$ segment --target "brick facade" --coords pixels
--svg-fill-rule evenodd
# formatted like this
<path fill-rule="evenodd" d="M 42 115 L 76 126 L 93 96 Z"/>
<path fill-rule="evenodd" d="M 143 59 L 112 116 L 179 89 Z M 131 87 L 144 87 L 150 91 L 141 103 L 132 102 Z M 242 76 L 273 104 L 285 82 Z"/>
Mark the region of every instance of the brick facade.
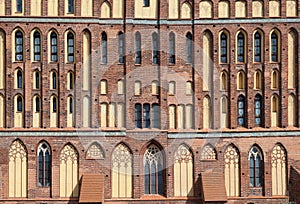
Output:
<path fill-rule="evenodd" d="M 299 19 L 300 5 L 298 1 L 297 11 L 299 15 L 293 18 L 286 17 L 286 1 L 281 2 L 281 16 L 277 18 L 268 18 L 268 1 L 264 2 L 264 18 L 252 18 L 252 2 L 247 0 L 247 18 L 235 19 L 235 1 L 230 1 L 230 19 L 218 19 L 218 1 L 213 1 L 213 19 L 199 19 L 199 0 L 192 5 L 192 19 L 168 20 L 168 1 L 159 1 L 158 19 L 134 19 L 134 1 L 128 0 L 124 6 L 125 15 L 123 19 L 100 19 L 100 8 L 103 1 L 93 2 L 93 17 L 80 17 L 81 2 L 76 0 L 75 17 L 64 17 L 64 2 L 59 0 L 59 17 L 47 17 L 47 1 L 42 1 L 42 17 L 30 17 L 30 0 L 24 0 L 25 15 L 16 17 L 11 16 L 12 9 L 10 3 L 6 1 L 6 16 L 0 16 L 0 31 L 5 32 L 5 88 L 0 90 L 5 99 L 5 125 L 0 131 L 0 203 L 78 203 L 78 198 L 60 198 L 60 153 L 65 144 L 71 143 L 79 153 L 79 180 L 83 174 L 105 174 L 104 197 L 106 203 L 204 203 L 201 179 L 201 172 L 224 172 L 224 153 L 229 144 L 233 144 L 237 147 L 240 157 L 240 197 L 228 197 L 228 203 L 271 203 L 300 202 L 300 152 L 298 148 L 300 142 L 299 79 L 299 72 L 296 68 L 296 88 L 290 90 L 287 85 L 288 73 L 288 31 L 296 31 L 298 43 L 300 28 Z M 120 199 L 112 198 L 111 159 L 114 148 L 121 143 L 127 144 L 133 156 L 132 198 Z M 9 147 L 15 139 L 21 140 L 27 151 L 27 168 L 28 181 L 26 198 L 9 198 L 8 177 Z M 180 144 L 187 144 L 193 154 L 193 165 L 194 197 L 174 197 L 174 155 Z M 143 156 L 148 145 L 154 143 L 162 150 L 164 157 L 163 184 L 164 190 L 162 195 L 145 195 L 143 168 Z M 280 144 L 285 148 L 287 156 L 287 191 L 285 196 L 272 196 L 272 166 L 271 162 L 272 150 L 276 144 Z M 101 118 L 100 103 L 112 101 L 125 103 L 125 128 L 100 127 Z M 135 103 L 160 104 L 160 128 L 135 128 Z M 38 167 L 37 148 L 41 141 L 47 142 L 51 148 L 52 168 L 51 187 L 38 187 Z M 193 104 L 192 129 L 169 129 L 169 104 Z M 261 148 L 264 162 L 263 187 L 250 187 L 249 149 L 255 144 Z M 213 75 L 212 90 L 203 91 L 203 64 L 202 60 L 203 36 L 204 32 L 210 32 L 212 37 L 212 51 Z M 87 30 L 91 35 L 91 56 L 90 91 L 82 90 L 83 44 L 83 34 Z M 24 60 L 20 62 L 12 62 L 12 46 L 13 32 L 19 28 L 23 33 Z M 229 34 L 229 63 L 219 65 L 219 33 L 225 29 Z M 14 128 L 14 97 L 20 93 L 24 98 L 24 128 Z M 253 33 L 258 29 L 264 34 L 262 63 L 253 63 Z M 270 62 L 270 40 L 269 36 L 273 29 L 280 31 L 280 62 Z M 71 29 L 75 34 L 75 63 L 65 62 L 65 32 Z M 41 62 L 31 62 L 31 32 L 35 29 L 41 32 Z M 54 29 L 58 35 L 58 62 L 48 62 L 49 49 L 48 44 L 48 33 Z M 245 45 L 246 63 L 236 63 L 236 34 L 242 30 L 246 35 Z M 205 96 L 210 96 L 212 103 L 212 129 L 203 129 L 203 100 Z M 223 94 L 228 97 L 229 127 L 220 130 L 220 98 Z M 254 98 L 257 93 L 261 94 L 263 99 L 262 127 L 256 127 L 254 119 Z M 246 97 L 245 127 L 239 127 L 237 120 L 237 100 L 240 93 Z M 33 129 L 33 106 L 32 99 L 37 93 L 41 98 L 41 126 Z M 288 127 L 288 97 L 292 92 L 296 97 L 296 127 Z M 58 126 L 50 129 L 50 98 L 54 93 L 58 98 Z M 278 127 L 271 127 L 271 104 L 270 99 L 273 94 L 277 94 L 279 98 L 279 118 Z M 94 142 L 98 142 L 104 150 L 104 159 L 94 160 L 86 158 L 87 149 Z M 157 65 L 152 63 L 152 32 L 160 33 L 160 44 L 159 61 Z M 72 95 L 75 101 L 74 127 L 67 127 L 67 98 Z M 83 96 L 90 97 L 90 127 L 82 127 L 83 103 Z M 215 147 L 218 159 L 205 161 L 200 158 L 203 147 L 208 143 Z M 176 64 L 169 64 L 169 32 L 174 32 L 176 36 Z M 135 34 L 138 30 L 141 34 L 142 48 L 142 64 L 135 65 Z M 124 33 L 126 39 L 124 63 L 118 63 L 118 32 Z M 108 64 L 101 64 L 101 32 L 106 32 L 108 45 Z M 193 63 L 186 63 L 186 35 L 189 31 L 193 37 Z M 16 68 L 22 68 L 24 84 L 22 89 L 14 89 L 14 72 Z M 246 73 L 245 90 L 237 90 L 237 73 L 242 70 Z M 219 91 L 221 70 L 228 73 L 228 91 Z M 279 89 L 271 89 L 271 72 L 276 68 L 279 72 Z M 262 89 L 254 90 L 254 70 L 262 71 Z M 58 89 L 50 90 L 50 73 L 53 69 L 58 72 Z M 33 70 L 41 71 L 41 86 L 39 90 L 33 89 Z M 75 72 L 75 90 L 67 90 L 67 71 Z M 168 95 L 168 83 L 171 79 L 177 82 L 178 89 L 174 96 Z M 134 95 L 134 83 L 137 79 L 142 82 L 142 94 L 138 96 Z M 125 94 L 117 94 L 117 82 L 121 79 L 125 81 Z M 185 96 L 185 81 L 191 81 L 193 85 L 193 94 Z M 157 95 L 151 94 L 151 83 L 158 80 L 160 89 Z M 100 94 L 100 82 L 103 79 L 107 80 L 107 95 Z M 298 69 L 300 48 L 296 44 L 296 66 Z M 180 5 L 185 2 L 181 0 Z"/>

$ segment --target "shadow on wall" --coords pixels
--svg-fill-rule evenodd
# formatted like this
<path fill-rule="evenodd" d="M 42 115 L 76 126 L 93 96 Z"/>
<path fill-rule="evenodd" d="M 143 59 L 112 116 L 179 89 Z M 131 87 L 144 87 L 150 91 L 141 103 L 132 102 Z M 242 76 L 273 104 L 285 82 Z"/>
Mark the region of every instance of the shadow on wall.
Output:
<path fill-rule="evenodd" d="M 290 169 L 290 176 L 288 192 L 289 190 L 289 199 L 290 203 L 300 203 L 300 171 L 297 169 L 291 166 Z"/>

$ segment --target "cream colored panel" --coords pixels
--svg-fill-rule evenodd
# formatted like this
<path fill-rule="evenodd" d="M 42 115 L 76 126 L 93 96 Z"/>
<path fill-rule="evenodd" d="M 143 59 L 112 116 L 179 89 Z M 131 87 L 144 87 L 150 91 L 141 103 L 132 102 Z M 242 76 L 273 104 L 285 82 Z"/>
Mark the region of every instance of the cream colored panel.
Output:
<path fill-rule="evenodd" d="M 271 127 L 277 127 L 278 125 L 278 113 L 276 112 L 272 112 L 271 115 Z"/>
<path fill-rule="evenodd" d="M 157 81 L 153 81 L 152 84 L 152 95 L 157 95 L 158 93 L 158 82 Z"/>
<path fill-rule="evenodd" d="M 23 112 L 18 112 L 17 109 L 17 100 L 18 96 L 15 96 L 14 103 L 14 113 L 15 111 L 14 118 L 14 127 L 23 127 Z M 21 106 L 23 106 L 22 108 L 24 109 L 24 104 Z"/>
<path fill-rule="evenodd" d="M 227 128 L 228 126 L 228 110 L 227 99 L 226 97 L 222 97 L 220 101 L 221 105 L 220 103 L 220 110 L 221 108 L 220 113 L 221 116 L 220 121 L 220 127 L 223 128 Z"/>
<path fill-rule="evenodd" d="M 73 98 L 69 97 L 68 96 L 67 111 L 67 127 L 74 127 L 73 113 L 74 111 L 74 100 L 73 103 L 73 111 L 71 114 L 70 109 L 70 100 Z"/>
<path fill-rule="evenodd" d="M 244 89 L 245 87 L 244 88 L 245 81 L 244 72 L 240 71 L 239 73 L 238 71 L 237 78 L 237 89 L 240 90 Z"/>
<path fill-rule="evenodd" d="M 296 115 L 295 104 L 296 106 L 295 101 L 295 97 L 292 95 L 291 94 L 288 98 L 288 126 L 295 126 L 296 124 Z"/>
<path fill-rule="evenodd" d="M 280 1 L 276 0 L 270 0 L 269 3 L 269 16 L 272 17 L 279 17 L 280 15 Z"/>
<path fill-rule="evenodd" d="M 186 93 L 187 95 L 191 95 L 192 93 L 192 82 L 186 82 Z"/>
<path fill-rule="evenodd" d="M 158 0 L 151 0 L 150 2 L 150 6 L 148 7 L 143 6 L 143 0 L 135 0 L 135 9 L 134 7 L 135 14 L 135 18 L 148 18 L 152 19 L 157 18 L 158 2 Z"/>
<path fill-rule="evenodd" d="M 118 103 L 117 106 L 117 127 L 125 127 L 124 114 L 125 109 L 124 108 L 124 104 L 122 103 Z"/>
<path fill-rule="evenodd" d="M 0 16 L 5 16 L 5 8 L 6 8 L 5 4 L 5 0 L 0 0 Z"/>
<path fill-rule="evenodd" d="M 83 122 L 82 120 L 83 127 L 90 127 L 90 102 L 88 97 L 84 97 L 83 100 L 83 105 L 82 109 L 83 113 L 82 112 L 83 118 L 82 117 Z"/>
<path fill-rule="evenodd" d="M 176 110 L 174 105 L 170 105 L 172 106 L 169 106 L 169 129 L 175 129 L 176 127 L 176 123 L 175 116 Z"/>
<path fill-rule="evenodd" d="M 14 141 L 10 147 L 9 154 L 9 197 L 26 197 L 27 195 L 27 153 L 24 146 L 18 141 Z"/>
<path fill-rule="evenodd" d="M 66 164 L 64 160 L 62 163 L 61 161 L 60 168 L 60 197 L 66 197 Z"/>
<path fill-rule="evenodd" d="M 228 18 L 229 16 L 229 2 L 227 1 L 220 1 L 218 5 L 218 17 L 221 18 Z"/>
<path fill-rule="evenodd" d="M 179 17 L 178 10 L 179 12 L 179 4 L 178 0 L 169 0 L 169 7 L 168 5 L 169 11 L 169 19 L 178 19 Z"/>
<path fill-rule="evenodd" d="M 58 119 L 57 113 L 58 109 L 58 105 L 57 104 L 57 109 L 55 113 L 53 110 L 53 97 L 51 97 L 50 100 L 50 108 L 51 106 L 50 115 L 50 127 L 57 127 L 58 125 L 58 121 L 57 123 Z M 56 99 L 56 103 L 58 104 L 58 99 Z"/>
<path fill-rule="evenodd" d="M 105 80 L 101 80 L 100 85 L 100 94 L 107 94 L 107 81 Z"/>
<path fill-rule="evenodd" d="M 229 197 L 235 197 L 239 196 L 240 183 L 239 182 L 239 155 L 235 147 L 231 145 L 229 145 L 225 152 L 224 157 L 225 168 L 224 172 L 225 176 L 225 185 L 228 198 Z"/>
<path fill-rule="evenodd" d="M 187 176 L 188 178 L 187 172 L 188 174 L 187 169 L 187 163 L 183 162 L 182 161 L 180 168 L 181 184 L 181 195 L 179 196 L 187 196 Z"/>
<path fill-rule="evenodd" d="M 287 0 L 286 3 L 286 16 L 291 17 L 297 16 L 297 1 L 295 0 Z"/>
<path fill-rule="evenodd" d="M 174 196 L 181 196 L 181 182 L 180 184 L 181 177 L 180 173 L 181 169 L 180 167 L 180 163 L 176 162 L 174 164 Z"/>
<path fill-rule="evenodd" d="M 4 127 L 5 125 L 5 101 L 3 96 L 1 94 L 0 97 L 0 127 Z"/>
<path fill-rule="evenodd" d="M 199 5 L 200 10 L 199 15 L 200 18 L 211 18 L 213 17 L 212 13 L 213 9 L 212 7 L 212 3 L 211 1 L 203 0 L 205 1 L 201 1 Z"/>
<path fill-rule="evenodd" d="M 203 127 L 204 129 L 212 127 L 211 126 L 211 112 L 210 101 L 209 97 L 205 97 L 203 101 Z"/>
<path fill-rule="evenodd" d="M 127 198 L 133 197 L 132 196 L 132 156 L 129 150 L 125 145 L 121 144 L 119 144 L 114 151 L 112 155 L 112 197 Z"/>
<path fill-rule="evenodd" d="M 296 72 L 295 74 L 296 62 L 296 57 L 295 53 L 297 52 L 297 42 L 295 34 L 293 32 L 289 32 L 288 35 L 288 88 L 295 88 L 295 80 Z"/>
<path fill-rule="evenodd" d="M 256 1 L 252 1 L 252 16 L 255 17 L 263 17 L 263 2 L 259 0 L 254 0 Z"/>
<path fill-rule="evenodd" d="M 81 16 L 93 16 L 93 0 L 81 0 Z"/>
<path fill-rule="evenodd" d="M 220 90 L 227 90 L 227 76 L 226 72 L 221 72 L 220 79 L 221 83 L 220 84 Z"/>
<path fill-rule="evenodd" d="M 172 81 L 173 82 L 169 82 L 169 84 L 168 91 L 169 95 L 174 95 L 175 93 L 175 89 L 176 83 Z"/>
<path fill-rule="evenodd" d="M 278 88 L 278 84 L 279 80 L 278 77 L 278 72 L 274 70 L 272 73 L 271 84 L 271 88 L 273 89 L 277 89 Z"/>
<path fill-rule="evenodd" d="M 115 108 L 115 103 L 111 103 L 110 105 L 109 103 L 109 127 L 115 127 L 115 113 L 116 115 L 115 111 L 116 107 Z"/>
<path fill-rule="evenodd" d="M 30 10 L 31 16 L 41 16 L 41 11 L 42 9 L 41 4 L 41 0 L 31 0 L 30 4 L 31 6 Z"/>
<path fill-rule="evenodd" d="M 78 195 L 79 191 L 78 180 L 78 165 L 77 161 L 73 161 L 73 170 L 72 174 L 73 176 L 72 180 L 73 178 L 72 182 L 73 186 L 72 193 L 72 197 L 78 197 L 79 193 Z"/>
<path fill-rule="evenodd" d="M 48 16 L 58 16 L 58 0 L 48 0 Z"/>
<path fill-rule="evenodd" d="M 246 2 L 244 1 L 236 1 L 235 4 L 235 16 L 238 18 L 242 18 L 246 17 L 246 8 L 247 10 L 246 6 Z"/>
<path fill-rule="evenodd" d="M 186 3 L 184 3 L 181 8 L 181 19 L 190 19 L 192 16 L 192 12 L 190 4 Z"/>
<path fill-rule="evenodd" d="M 261 89 L 261 72 L 260 71 L 256 71 L 254 74 L 254 89 Z"/>
<path fill-rule="evenodd" d="M 277 144 L 273 149 L 272 154 L 271 160 L 272 168 L 272 195 L 275 196 L 281 196 L 286 195 L 286 188 L 287 184 L 286 177 L 287 179 L 286 170 L 286 154 L 282 146 Z"/>
<path fill-rule="evenodd" d="M 142 82 L 136 81 L 134 85 L 135 85 L 134 90 L 134 94 L 137 95 L 141 95 L 141 83 Z"/>
<path fill-rule="evenodd" d="M 211 57 L 210 59 L 211 48 L 210 43 L 211 45 L 210 38 L 209 34 L 205 33 L 205 34 L 203 37 L 203 91 L 207 91 L 211 89 L 210 85 L 211 83 L 212 78 L 211 74 L 211 70 L 210 63 Z"/>
<path fill-rule="evenodd" d="M 100 16 L 102 18 L 110 18 L 110 4 L 109 6 L 108 2 L 104 2 L 104 4 L 103 2 L 101 6 L 101 10 L 100 13 L 101 11 Z"/>
<path fill-rule="evenodd" d="M 185 110 L 186 109 L 185 114 L 186 118 L 185 116 L 185 128 L 190 129 L 193 127 L 193 109 L 192 105 L 186 105 L 186 106 Z"/>
<path fill-rule="evenodd" d="M 5 87 L 5 64 L 6 58 L 5 53 L 6 55 L 5 48 L 6 50 L 5 45 L 5 35 L 4 33 L 0 31 L 0 89 L 6 88 Z M 0 4 L 0 8 L 1 10 L 1 6 Z"/>
<path fill-rule="evenodd" d="M 184 127 L 183 128 L 184 122 L 184 107 L 183 105 L 179 105 L 177 111 L 177 118 L 178 116 L 177 121 L 177 125 L 178 129 L 183 129 Z"/>
<path fill-rule="evenodd" d="M 91 55 L 90 51 L 91 47 L 90 43 L 91 37 L 89 33 L 88 32 L 84 32 L 83 37 L 83 90 L 89 90 L 90 84 L 90 66 L 91 62 L 90 61 Z"/>
<path fill-rule="evenodd" d="M 123 0 L 114 0 L 113 3 L 113 18 L 122 18 L 123 16 Z"/>
<path fill-rule="evenodd" d="M 106 103 L 102 103 L 100 106 L 101 112 L 101 119 L 100 126 L 103 127 L 107 127 L 107 105 Z"/>
<path fill-rule="evenodd" d="M 278 125 L 278 100 L 276 96 L 272 96 L 271 99 L 271 127 L 277 127 Z"/>
<path fill-rule="evenodd" d="M 191 158 L 187 164 L 187 185 L 188 183 L 187 188 L 187 196 L 194 196 L 194 192 L 193 185 L 194 181 L 193 180 L 193 163 Z"/>
<path fill-rule="evenodd" d="M 118 83 L 118 85 L 117 90 L 118 94 L 124 94 L 124 81 L 123 80 L 119 80 Z"/>

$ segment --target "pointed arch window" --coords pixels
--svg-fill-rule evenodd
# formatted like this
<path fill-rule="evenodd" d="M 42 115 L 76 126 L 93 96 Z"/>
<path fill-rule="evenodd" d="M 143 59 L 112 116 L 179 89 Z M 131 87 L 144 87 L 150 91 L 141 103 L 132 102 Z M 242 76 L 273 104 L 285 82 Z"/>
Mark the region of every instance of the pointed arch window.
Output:
<path fill-rule="evenodd" d="M 135 40 L 136 52 L 136 56 L 135 63 L 137 64 L 141 64 L 142 57 L 141 54 L 142 56 L 141 51 L 141 36 L 139 32 L 138 31 L 135 35 Z"/>
<path fill-rule="evenodd" d="M 119 48 L 118 50 L 119 54 L 119 63 L 124 63 L 124 45 L 125 47 L 124 42 L 124 36 L 122 32 L 121 31 L 118 35 L 118 42 L 119 46 L 118 44 Z"/>
<path fill-rule="evenodd" d="M 22 112 L 23 110 L 23 101 L 21 96 L 17 96 L 17 110 L 18 112 Z"/>
<path fill-rule="evenodd" d="M 33 36 L 34 38 L 34 61 L 40 61 L 41 59 L 41 40 L 40 33 L 36 31 Z"/>
<path fill-rule="evenodd" d="M 245 62 L 245 39 L 244 35 L 240 32 L 237 37 L 237 61 L 240 62 Z"/>
<path fill-rule="evenodd" d="M 57 62 L 58 58 L 57 43 L 57 34 L 54 32 L 52 32 L 50 36 L 51 50 L 51 61 L 56 62 Z"/>
<path fill-rule="evenodd" d="M 278 35 L 274 32 L 271 35 L 271 61 L 274 62 L 278 62 L 279 58 L 278 60 L 279 43 Z"/>
<path fill-rule="evenodd" d="M 51 154 L 49 146 L 45 143 L 43 143 L 39 145 L 38 150 L 38 185 L 41 187 L 49 187 L 51 184 Z"/>
<path fill-rule="evenodd" d="M 22 71 L 21 70 L 17 70 L 17 88 L 22 88 L 23 84 L 23 78 Z"/>
<path fill-rule="evenodd" d="M 35 98 L 35 112 L 40 112 L 40 98 L 41 97 L 37 96 Z"/>
<path fill-rule="evenodd" d="M 224 154 L 225 168 L 224 172 L 225 176 L 225 185 L 228 198 L 229 197 L 238 197 L 240 194 L 240 155 L 238 150 L 235 146 L 231 144 L 227 148 Z"/>
<path fill-rule="evenodd" d="M 52 98 L 52 112 L 55 112 L 53 113 L 57 112 L 57 99 L 54 95 Z"/>
<path fill-rule="evenodd" d="M 263 185 L 263 159 L 262 154 L 258 147 L 255 146 L 251 148 L 251 149 L 249 152 L 249 157 L 248 157 L 250 164 L 250 187 L 262 187 Z"/>
<path fill-rule="evenodd" d="M 74 88 L 74 73 L 71 71 L 69 71 L 68 74 L 68 89 L 71 90 Z"/>
<path fill-rule="evenodd" d="M 23 35 L 21 31 L 17 31 L 15 35 L 15 60 L 18 61 L 23 61 Z"/>
<path fill-rule="evenodd" d="M 144 176 L 144 185 L 145 194 L 163 194 L 163 156 L 160 150 L 156 145 L 152 144 L 147 149 L 144 155 Z"/>
<path fill-rule="evenodd" d="M 172 31 L 169 35 L 169 53 L 170 51 L 169 56 L 170 54 L 169 63 L 171 64 L 175 64 L 175 35 Z"/>
<path fill-rule="evenodd" d="M 52 89 L 57 89 L 57 75 L 55 71 L 53 71 L 51 72 L 52 78 L 51 76 L 52 80 L 51 78 L 52 82 Z"/>
<path fill-rule="evenodd" d="M 210 144 L 208 144 L 204 146 L 201 153 L 201 160 L 216 160 L 217 158 L 217 154 L 215 148 Z"/>
<path fill-rule="evenodd" d="M 128 147 L 123 144 L 119 144 L 115 149 L 113 152 L 112 157 L 112 197 L 120 197 L 118 198 L 124 197 L 129 198 L 127 197 L 132 197 L 132 155 Z"/>
<path fill-rule="evenodd" d="M 255 121 L 255 125 L 260 126 L 262 125 L 262 99 L 261 95 L 257 94 L 255 97 L 254 104 L 254 109 Z"/>
<path fill-rule="evenodd" d="M 102 63 L 105 64 L 107 63 L 107 34 L 104 32 L 102 32 L 101 36 L 102 52 Z"/>
<path fill-rule="evenodd" d="M 74 62 L 74 51 L 75 53 L 74 46 L 75 48 L 74 41 L 74 36 L 70 31 L 67 36 L 67 58 L 68 62 Z"/>
<path fill-rule="evenodd" d="M 34 73 L 34 87 L 35 89 L 39 89 L 40 87 L 40 74 L 38 70 L 37 69 Z"/>
<path fill-rule="evenodd" d="M 159 41 L 157 33 L 153 33 L 152 36 L 152 60 L 153 64 L 158 64 L 159 58 L 159 53 L 158 49 L 159 45 Z"/>
<path fill-rule="evenodd" d="M 245 126 L 245 109 L 246 111 L 245 106 L 245 97 L 242 95 L 241 94 L 238 98 L 238 125 L 241 126 Z"/>
<path fill-rule="evenodd" d="M 69 113 L 73 113 L 73 99 L 71 96 L 69 99 Z"/>
<path fill-rule="evenodd" d="M 192 46 L 192 42 L 193 44 L 192 39 L 192 35 L 189 31 L 186 36 L 186 41 L 187 51 L 186 55 L 187 53 L 187 63 L 192 63 L 192 48 L 193 50 Z"/>
<path fill-rule="evenodd" d="M 220 41 L 220 50 L 221 48 L 220 55 L 220 59 L 221 63 L 227 63 L 228 61 L 228 48 L 227 35 L 223 32 L 222 34 L 221 32 Z"/>
<path fill-rule="evenodd" d="M 258 32 L 257 31 L 254 35 L 254 62 L 259 62 L 263 61 L 261 59 L 262 43 L 261 34 Z"/>

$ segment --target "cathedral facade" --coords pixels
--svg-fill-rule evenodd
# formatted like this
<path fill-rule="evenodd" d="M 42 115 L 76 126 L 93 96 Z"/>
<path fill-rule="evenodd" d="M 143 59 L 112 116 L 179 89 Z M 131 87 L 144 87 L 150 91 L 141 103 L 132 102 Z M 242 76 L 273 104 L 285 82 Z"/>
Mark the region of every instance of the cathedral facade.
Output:
<path fill-rule="evenodd" d="M 219 0 L 127 0 L 0 0 L 0 203 L 170 203 L 300 203 L 300 128 L 299 93 L 300 81 L 299 62 L 300 2 L 295 0 Z"/>

